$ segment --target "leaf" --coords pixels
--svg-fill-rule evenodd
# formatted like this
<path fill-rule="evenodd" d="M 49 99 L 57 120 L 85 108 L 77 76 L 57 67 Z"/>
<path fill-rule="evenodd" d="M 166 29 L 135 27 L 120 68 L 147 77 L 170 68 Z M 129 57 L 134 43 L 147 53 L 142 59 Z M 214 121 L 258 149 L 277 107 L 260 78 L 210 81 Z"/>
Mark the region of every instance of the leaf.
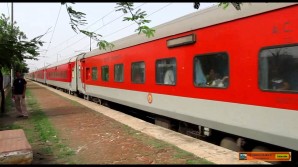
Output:
<path fill-rule="evenodd" d="M 140 9 L 139 9 L 135 12 L 133 12 L 134 8 L 133 7 L 133 3 L 131 2 L 119 2 L 116 7 L 116 11 L 121 11 L 125 14 L 129 12 L 131 15 L 131 17 L 125 17 L 124 16 L 123 21 L 135 21 L 133 22 L 137 23 L 138 27 L 135 31 L 139 32 L 138 33 L 138 34 L 143 33 L 148 37 L 154 36 L 154 30 L 149 28 L 148 26 L 144 27 L 142 25 L 152 22 L 150 20 L 146 20 L 145 18 L 147 15 L 148 14 Z"/>

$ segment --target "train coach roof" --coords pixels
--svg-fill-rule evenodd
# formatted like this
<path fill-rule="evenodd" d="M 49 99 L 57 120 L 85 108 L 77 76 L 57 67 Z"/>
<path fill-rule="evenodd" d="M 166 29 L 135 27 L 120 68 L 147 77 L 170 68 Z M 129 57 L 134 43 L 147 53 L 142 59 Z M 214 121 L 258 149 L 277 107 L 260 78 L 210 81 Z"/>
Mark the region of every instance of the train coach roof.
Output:
<path fill-rule="evenodd" d="M 75 58 L 80 55 L 79 53 L 79 55 L 73 56 L 65 59 L 52 64 L 47 67 L 50 68 L 65 64 L 70 63 L 68 62 L 73 62 L 77 59 Z"/>
<path fill-rule="evenodd" d="M 33 71 L 28 72 L 30 73 L 37 72 L 41 70 L 45 69 L 50 65 L 47 65 L 43 67 L 35 70 Z"/>
<path fill-rule="evenodd" d="M 70 59 L 71 58 L 67 58 L 67 59 L 62 60 L 52 64 L 47 67 L 49 68 L 56 67 L 56 66 L 68 63 Z"/>
<path fill-rule="evenodd" d="M 69 62 L 75 62 L 76 61 L 78 57 L 83 57 L 81 56 L 86 54 L 85 53 L 81 53 L 75 56 L 70 58 Z"/>
<path fill-rule="evenodd" d="M 85 58 L 90 57 L 101 54 L 118 50 L 140 44 L 155 40 L 169 36 L 193 30 L 206 27 L 213 25 L 222 23 L 237 19 L 254 15 L 281 8 L 297 4 L 298 3 L 244 3 L 241 6 L 241 10 L 236 10 L 231 4 L 225 9 L 222 7 L 215 6 L 196 12 L 186 15 L 174 20 L 160 25 L 154 28 L 156 31 L 154 37 L 148 38 L 143 34 L 139 34 L 141 35 L 136 34 L 114 41 L 113 43 L 115 46 L 112 50 L 103 50 L 95 49 L 90 52 L 86 53 Z"/>

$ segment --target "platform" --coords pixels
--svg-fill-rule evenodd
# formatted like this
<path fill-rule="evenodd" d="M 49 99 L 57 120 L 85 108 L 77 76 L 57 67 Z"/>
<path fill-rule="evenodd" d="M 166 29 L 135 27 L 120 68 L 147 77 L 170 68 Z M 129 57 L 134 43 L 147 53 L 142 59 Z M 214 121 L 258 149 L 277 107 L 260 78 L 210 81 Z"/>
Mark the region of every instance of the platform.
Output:
<path fill-rule="evenodd" d="M 24 132 L 22 129 L 18 129 L 14 130 L 10 130 L 0 131 L 0 164 L 31 164 L 31 163 L 33 159 L 33 155 L 31 145 L 29 144 Z"/>

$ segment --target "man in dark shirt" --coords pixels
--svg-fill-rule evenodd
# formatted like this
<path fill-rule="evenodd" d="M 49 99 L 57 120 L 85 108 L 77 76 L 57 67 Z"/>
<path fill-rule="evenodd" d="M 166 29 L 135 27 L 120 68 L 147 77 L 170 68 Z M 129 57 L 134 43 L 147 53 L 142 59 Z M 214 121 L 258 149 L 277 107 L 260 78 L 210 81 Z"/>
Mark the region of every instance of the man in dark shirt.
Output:
<path fill-rule="evenodd" d="M 13 97 L 15 101 L 16 108 L 17 110 L 20 114 L 18 117 L 23 117 L 28 118 L 28 114 L 25 103 L 25 98 L 26 84 L 27 84 L 26 80 L 22 78 L 20 72 L 16 72 L 16 79 L 14 79 L 13 84 Z"/>

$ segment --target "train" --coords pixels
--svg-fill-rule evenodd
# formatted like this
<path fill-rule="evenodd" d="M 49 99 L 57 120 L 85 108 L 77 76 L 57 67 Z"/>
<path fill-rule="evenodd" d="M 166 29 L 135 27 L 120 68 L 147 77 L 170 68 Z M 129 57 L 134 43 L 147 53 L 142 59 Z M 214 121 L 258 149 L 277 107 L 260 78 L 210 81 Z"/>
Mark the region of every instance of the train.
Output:
<path fill-rule="evenodd" d="M 89 52 L 79 54 L 28 73 L 26 77 L 32 80 L 63 90 L 68 93 L 102 104 L 112 102 L 140 110 L 153 115 L 156 124 L 171 129 L 200 138 L 213 138 L 222 146 L 235 151 L 247 150 L 256 151 L 265 151 L 275 149 L 297 151 L 298 147 L 298 19 L 298 8 L 297 3 L 243 3 L 240 11 L 230 6 L 226 8 L 215 6 L 186 15 L 155 27 L 154 37 L 149 38 L 141 34 L 136 34 L 114 41 L 115 48 L 104 50 L 95 49 Z"/>

